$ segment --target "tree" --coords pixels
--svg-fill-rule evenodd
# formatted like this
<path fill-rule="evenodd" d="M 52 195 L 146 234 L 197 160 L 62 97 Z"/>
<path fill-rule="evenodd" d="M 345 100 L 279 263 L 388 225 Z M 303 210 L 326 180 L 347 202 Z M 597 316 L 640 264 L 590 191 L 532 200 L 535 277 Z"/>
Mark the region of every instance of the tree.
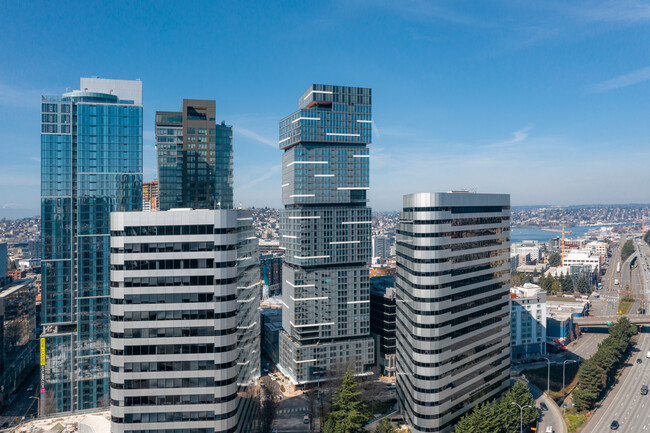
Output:
<path fill-rule="evenodd" d="M 582 411 L 592 408 L 605 385 L 605 372 L 591 358 L 581 364 L 578 373 L 578 382 L 573 393 L 573 400 L 577 410 Z"/>
<path fill-rule="evenodd" d="M 579 293 L 584 294 L 588 293 L 590 290 L 589 284 L 586 278 L 583 273 L 579 278 L 576 285 L 576 289 Z"/>
<path fill-rule="evenodd" d="M 562 265 L 561 255 L 556 252 L 554 252 L 549 255 L 548 261 L 550 267 L 558 267 Z"/>
<path fill-rule="evenodd" d="M 392 425 L 388 418 L 383 418 L 379 424 L 377 428 L 377 433 L 395 433 L 395 430 Z"/>
<path fill-rule="evenodd" d="M 536 422 L 538 415 L 534 399 L 526 385 L 519 381 L 514 384 L 512 388 L 502 396 L 500 400 L 489 403 L 487 402 L 477 406 L 470 412 L 463 417 L 455 427 L 455 433 L 518 433 L 520 425 L 520 408 L 511 403 L 515 402 L 521 406 L 532 406 L 523 410 L 523 427 L 528 431 Z"/>
<path fill-rule="evenodd" d="M 276 404 L 274 400 L 272 392 L 263 388 L 266 391 L 263 391 L 262 412 L 261 433 L 270 433 L 272 430 L 272 426 L 276 416 Z"/>
<path fill-rule="evenodd" d="M 365 407 L 360 398 L 361 392 L 355 391 L 358 385 L 354 379 L 350 368 L 348 368 L 343 379 L 341 386 L 335 391 L 332 409 L 324 425 L 323 433 L 352 433 L 361 432 L 364 424 L 371 418 L 365 411 Z"/>
<path fill-rule="evenodd" d="M 573 284 L 572 280 L 568 275 L 564 274 L 562 274 L 560 278 L 561 287 L 563 292 L 568 293 L 574 292 L 573 291 Z"/>
<path fill-rule="evenodd" d="M 650 245 L 650 230 L 649 230 L 645 233 L 644 240 L 648 245 Z"/>
<path fill-rule="evenodd" d="M 562 289 L 562 286 L 560 282 L 556 280 L 552 283 L 552 287 L 551 292 L 555 294 L 555 293 L 559 293 Z"/>
<path fill-rule="evenodd" d="M 635 247 L 633 241 L 629 238 L 624 244 L 621 250 L 621 261 L 624 262 L 635 252 Z"/>

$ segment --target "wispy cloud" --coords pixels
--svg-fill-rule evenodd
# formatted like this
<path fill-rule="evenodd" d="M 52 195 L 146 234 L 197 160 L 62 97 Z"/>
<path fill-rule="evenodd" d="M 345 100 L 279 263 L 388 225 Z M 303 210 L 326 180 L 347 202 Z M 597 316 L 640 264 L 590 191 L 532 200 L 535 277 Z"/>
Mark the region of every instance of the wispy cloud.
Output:
<path fill-rule="evenodd" d="M 485 148 L 500 148 L 512 146 L 520 143 L 527 139 L 529 135 L 530 130 L 532 129 L 532 124 L 524 128 L 513 132 L 511 138 L 507 140 L 494 143 L 483 146 Z"/>
<path fill-rule="evenodd" d="M 278 145 L 276 141 L 266 138 L 248 129 L 239 127 L 235 127 L 235 132 L 240 134 L 246 137 L 267 145 L 273 147 L 274 149 L 278 149 Z"/>
<path fill-rule="evenodd" d="M 595 85 L 592 89 L 592 93 L 600 93 L 626 87 L 650 80 L 650 66 L 648 66 L 629 73 L 602 82 Z"/>
<path fill-rule="evenodd" d="M 46 91 L 35 89 L 26 88 L 18 85 L 0 82 L 0 106 L 7 106 L 21 108 L 30 108 L 32 109 L 40 107 L 41 95 L 51 93 Z"/>
<path fill-rule="evenodd" d="M 632 0 L 609 0 L 598 3 L 599 2 L 590 1 L 575 9 L 574 10 L 580 18 L 586 21 L 593 22 L 609 22 L 638 23 L 650 20 L 650 4 L 644 1 Z"/>
<path fill-rule="evenodd" d="M 238 188 L 240 190 L 245 190 L 250 188 L 276 175 L 280 170 L 282 166 L 279 164 L 271 167 L 261 176 L 257 178 L 251 180 L 244 185 Z"/>

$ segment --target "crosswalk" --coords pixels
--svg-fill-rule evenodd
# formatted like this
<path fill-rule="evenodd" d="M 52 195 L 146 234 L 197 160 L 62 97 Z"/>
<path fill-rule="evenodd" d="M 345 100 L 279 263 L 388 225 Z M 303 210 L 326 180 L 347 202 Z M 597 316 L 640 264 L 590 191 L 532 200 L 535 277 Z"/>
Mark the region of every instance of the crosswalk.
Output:
<path fill-rule="evenodd" d="M 277 411 L 278 414 L 288 413 L 301 412 L 307 412 L 307 408 L 303 408 L 294 408 L 282 409 Z"/>

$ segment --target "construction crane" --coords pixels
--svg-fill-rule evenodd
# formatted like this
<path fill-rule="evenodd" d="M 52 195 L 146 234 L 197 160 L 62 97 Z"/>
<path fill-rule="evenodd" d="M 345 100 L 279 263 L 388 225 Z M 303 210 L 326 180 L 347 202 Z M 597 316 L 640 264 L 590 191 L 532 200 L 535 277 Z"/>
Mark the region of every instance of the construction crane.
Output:
<path fill-rule="evenodd" d="M 565 234 L 570 234 L 574 233 L 570 231 L 565 231 L 565 227 L 563 224 L 561 230 L 557 229 L 550 229 L 542 228 L 542 230 L 555 232 L 562 233 L 562 243 L 561 258 L 562 268 L 564 265 L 565 245 Z"/>

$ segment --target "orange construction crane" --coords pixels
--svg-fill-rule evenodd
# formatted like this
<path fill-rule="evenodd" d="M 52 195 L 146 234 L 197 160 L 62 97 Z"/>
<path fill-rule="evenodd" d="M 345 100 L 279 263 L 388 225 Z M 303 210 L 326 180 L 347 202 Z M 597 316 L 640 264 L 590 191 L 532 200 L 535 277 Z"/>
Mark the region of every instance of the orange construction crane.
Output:
<path fill-rule="evenodd" d="M 565 234 L 572 234 L 572 232 L 570 231 L 565 231 L 565 227 L 563 224 L 561 230 L 557 229 L 548 229 L 542 228 L 542 230 L 555 232 L 562 233 L 562 248 L 561 252 L 562 266 L 564 266 L 565 245 Z"/>

